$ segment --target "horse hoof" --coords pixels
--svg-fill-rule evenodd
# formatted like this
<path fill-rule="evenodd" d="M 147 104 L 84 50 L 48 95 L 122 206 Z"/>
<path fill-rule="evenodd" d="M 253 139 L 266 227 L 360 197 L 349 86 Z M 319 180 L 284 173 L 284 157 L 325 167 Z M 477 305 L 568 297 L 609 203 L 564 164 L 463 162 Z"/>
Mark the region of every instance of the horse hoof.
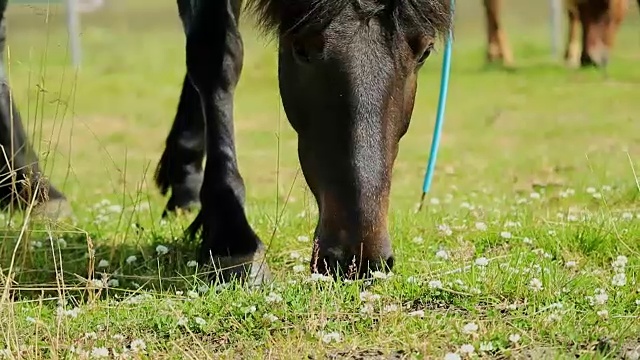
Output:
<path fill-rule="evenodd" d="M 171 196 L 167 203 L 161 217 L 166 218 L 171 213 L 175 214 L 182 213 L 189 213 L 198 209 L 201 207 L 200 201 L 194 200 L 186 200 L 184 199 L 180 200 L 173 196 Z"/>
<path fill-rule="evenodd" d="M 235 280 L 253 287 L 262 285 L 270 281 L 272 278 L 271 272 L 266 262 L 265 252 L 262 246 L 255 253 L 239 256 L 230 256 L 226 257 L 216 256 L 212 258 L 213 278 L 220 283 L 228 283 Z"/>
<path fill-rule="evenodd" d="M 167 203 L 163 212 L 163 217 L 167 217 L 169 213 L 175 213 L 179 210 L 186 212 L 190 212 L 202 207 L 199 198 L 199 188 L 194 187 L 192 183 L 185 185 L 180 185 L 172 187 L 172 193 Z"/>
<path fill-rule="evenodd" d="M 57 199 L 51 199 L 45 202 L 39 204 L 35 206 L 33 212 L 34 216 L 44 218 L 52 221 L 56 221 L 61 220 L 67 218 L 71 218 L 73 214 L 72 208 L 67 200 L 63 198 Z"/>

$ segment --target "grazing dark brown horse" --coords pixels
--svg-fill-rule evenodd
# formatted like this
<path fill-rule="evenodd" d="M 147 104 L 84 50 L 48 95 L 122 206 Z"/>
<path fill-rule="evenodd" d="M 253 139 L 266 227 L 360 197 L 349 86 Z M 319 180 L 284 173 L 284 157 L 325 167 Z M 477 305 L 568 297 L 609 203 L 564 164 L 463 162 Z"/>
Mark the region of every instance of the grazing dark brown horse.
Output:
<path fill-rule="evenodd" d="M 278 39 L 278 77 L 281 97 L 289 122 L 298 134 L 298 152 L 304 176 L 318 204 L 319 214 L 315 235 L 312 271 L 350 276 L 362 275 L 371 270 L 385 270 L 392 267 L 394 261 L 387 222 L 392 167 L 398 151 L 398 143 L 407 130 L 413 109 L 418 73 L 439 35 L 447 35 L 451 25 L 450 0 L 252 0 L 247 5 L 257 15 L 262 28 L 273 33 Z M 243 180 L 237 166 L 233 125 L 234 90 L 240 77 L 243 60 L 243 43 L 239 28 L 241 0 L 178 0 L 178 6 L 186 35 L 186 74 L 176 116 L 156 173 L 156 181 L 163 193 L 172 192 L 164 213 L 201 204 L 201 209 L 190 227 L 190 233 L 201 237 L 200 263 L 234 268 L 217 273 L 222 281 L 236 275 L 257 284 L 268 274 L 266 266 L 258 263 L 265 247 L 247 220 L 244 208 L 245 193 Z M 206 152 L 205 169 L 201 163 Z"/>
<path fill-rule="evenodd" d="M 614 43 L 616 33 L 628 9 L 628 0 L 564 0 L 568 16 L 568 36 L 565 53 L 565 59 L 570 66 L 606 66 Z M 500 19 L 502 0 L 484 0 L 484 6 L 486 11 L 488 44 L 487 49 L 487 62 L 495 62 L 500 61 L 507 66 L 513 65 L 513 56 L 508 41 L 501 24 Z M 582 26 L 582 36 L 578 37 L 580 28 Z"/>
<path fill-rule="evenodd" d="M 392 169 L 398 150 L 399 141 L 408 129 L 414 104 L 418 72 L 430 54 L 438 37 L 448 36 L 452 21 L 450 0 L 251 0 L 247 5 L 256 14 L 263 29 L 272 32 L 278 40 L 278 72 L 280 93 L 288 119 L 298 135 L 298 152 L 304 176 L 316 199 L 319 209 L 311 267 L 314 272 L 343 276 L 359 276 L 374 270 L 390 270 L 394 262 L 387 220 Z M 268 268 L 260 262 L 265 247 L 248 222 L 244 210 L 245 193 L 243 180 L 237 166 L 233 122 L 234 91 L 242 70 L 243 43 L 239 28 L 241 0 L 177 0 L 186 36 L 186 73 L 176 116 L 156 172 L 156 181 L 163 194 L 172 191 L 164 215 L 179 208 L 186 209 L 201 204 L 199 212 L 189 229 L 189 235 L 201 237 L 199 263 L 227 268 L 216 272 L 218 280 L 226 281 L 235 276 L 257 285 L 268 276 Z M 5 85 L 2 89 L 0 141 L 13 162 L 38 175 L 37 158 L 30 147 L 16 111 L 8 103 L 8 89 Z M 64 199 L 64 195 L 47 185 L 49 197 Z M 0 191 L 12 194 L 12 188 L 0 187 Z M 12 142 L 17 144 L 12 153 L 7 150 Z M 4 11 L 8 0 L 0 0 Z"/>

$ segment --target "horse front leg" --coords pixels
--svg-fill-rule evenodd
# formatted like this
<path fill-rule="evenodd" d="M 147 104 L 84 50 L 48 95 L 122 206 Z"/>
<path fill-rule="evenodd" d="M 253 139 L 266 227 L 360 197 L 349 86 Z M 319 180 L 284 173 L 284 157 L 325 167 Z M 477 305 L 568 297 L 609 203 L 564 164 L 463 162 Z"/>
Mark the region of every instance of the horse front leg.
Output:
<path fill-rule="evenodd" d="M 186 54 L 188 75 L 200 96 L 205 123 L 206 149 L 207 154 L 202 187 L 200 191 L 201 209 L 188 231 L 193 235 L 200 231 L 202 240 L 200 249 L 199 262 L 204 265 L 212 264 L 218 269 L 215 273 L 218 280 L 228 281 L 235 277 L 253 284 L 259 284 L 268 277 L 268 268 L 263 258 L 264 246 L 248 222 L 244 208 L 245 188 L 238 168 L 234 141 L 233 112 L 234 92 L 242 70 L 243 44 L 238 25 L 240 6 L 240 0 L 202 1 L 196 11 L 187 38 Z"/>

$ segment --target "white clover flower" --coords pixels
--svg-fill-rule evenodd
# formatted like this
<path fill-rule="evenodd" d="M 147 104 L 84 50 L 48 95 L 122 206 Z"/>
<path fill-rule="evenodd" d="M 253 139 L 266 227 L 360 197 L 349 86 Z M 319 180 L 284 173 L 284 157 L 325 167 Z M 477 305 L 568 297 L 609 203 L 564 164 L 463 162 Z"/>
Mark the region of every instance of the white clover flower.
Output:
<path fill-rule="evenodd" d="M 413 244 L 414 243 L 417 244 L 421 244 L 425 241 L 424 240 L 421 236 L 417 236 L 412 239 Z"/>
<path fill-rule="evenodd" d="M 274 315 L 269 313 L 265 313 L 263 316 L 263 320 L 264 319 L 271 323 L 276 322 L 278 319 L 279 318 Z"/>
<path fill-rule="evenodd" d="M 439 280 L 430 280 L 428 284 L 429 288 L 436 289 L 442 289 L 443 285 L 441 281 Z"/>
<path fill-rule="evenodd" d="M 204 318 L 199 317 L 195 317 L 194 320 L 198 325 L 203 326 L 206 324 L 206 320 L 202 319 Z"/>
<path fill-rule="evenodd" d="M 94 358 L 108 358 L 109 356 L 109 350 L 105 347 L 94 347 L 91 352 L 91 357 Z"/>
<path fill-rule="evenodd" d="M 449 226 L 445 224 L 440 224 L 442 225 L 438 225 L 438 231 L 443 234 L 443 235 L 448 236 L 452 235 L 453 232 Z"/>
<path fill-rule="evenodd" d="M 128 257 L 127 257 L 125 261 L 126 263 L 130 265 L 136 262 L 137 261 L 137 257 L 133 255 L 132 255 Z"/>
<path fill-rule="evenodd" d="M 612 285 L 614 286 L 621 287 L 625 285 L 626 285 L 626 277 L 625 273 L 618 273 L 614 275 L 612 279 Z"/>
<path fill-rule="evenodd" d="M 324 343 L 339 342 L 341 341 L 341 336 L 339 333 L 335 332 L 329 332 L 331 333 L 322 334 L 322 340 Z"/>
<path fill-rule="evenodd" d="M 543 285 L 541 281 L 537 278 L 532 278 L 530 281 L 529 285 L 531 289 L 535 292 L 537 292 L 543 290 Z"/>
<path fill-rule="evenodd" d="M 422 318 L 426 315 L 425 314 L 424 310 L 416 310 L 411 312 L 410 313 L 409 311 L 408 316 L 414 317 L 418 317 Z"/>
<path fill-rule="evenodd" d="M 476 222 L 475 224 L 475 228 L 478 230 L 482 231 L 486 231 L 488 228 L 488 226 L 483 222 Z"/>
<path fill-rule="evenodd" d="M 475 260 L 475 264 L 480 267 L 484 267 L 488 265 L 489 261 L 488 259 L 484 257 L 481 257 Z"/>
<path fill-rule="evenodd" d="M 444 356 L 444 360 L 461 360 L 461 356 L 459 354 L 455 353 L 448 353 Z"/>
<path fill-rule="evenodd" d="M 194 260 L 191 260 L 187 262 L 186 266 L 189 267 L 196 267 L 198 266 L 198 262 Z"/>
<path fill-rule="evenodd" d="M 135 339 L 137 340 L 133 340 L 130 344 L 131 351 L 135 352 L 133 353 L 144 352 L 146 349 L 146 343 L 141 339 Z"/>
<path fill-rule="evenodd" d="M 479 328 L 479 326 L 475 323 L 472 322 L 465 324 L 462 329 L 462 332 L 466 334 L 473 334 L 477 332 Z"/>
<path fill-rule="evenodd" d="M 265 301 L 268 303 L 278 303 L 282 301 L 283 300 L 282 296 L 276 293 L 272 292 L 271 292 L 265 297 Z"/>
<path fill-rule="evenodd" d="M 360 300 L 364 302 L 372 302 L 380 300 L 380 295 L 371 293 L 367 291 L 362 291 L 359 295 Z"/>
<path fill-rule="evenodd" d="M 483 352 L 489 352 L 494 350 L 495 348 L 492 342 L 481 342 L 479 346 L 479 350 Z"/>
<path fill-rule="evenodd" d="M 510 335 L 509 334 L 508 340 L 509 338 L 509 341 L 515 344 L 516 344 L 520 341 L 521 337 L 519 334 L 515 333 Z"/>
<path fill-rule="evenodd" d="M 156 248 L 156 251 L 158 255 L 163 255 L 167 254 L 169 250 L 166 246 L 162 245 L 158 245 Z"/>
<path fill-rule="evenodd" d="M 440 258 L 444 260 L 450 259 L 449 258 L 449 254 L 444 250 L 440 250 L 435 253 L 436 258 Z"/>
<path fill-rule="evenodd" d="M 465 344 L 460 347 L 460 352 L 464 354 L 471 355 L 475 352 L 475 347 L 471 344 Z"/>

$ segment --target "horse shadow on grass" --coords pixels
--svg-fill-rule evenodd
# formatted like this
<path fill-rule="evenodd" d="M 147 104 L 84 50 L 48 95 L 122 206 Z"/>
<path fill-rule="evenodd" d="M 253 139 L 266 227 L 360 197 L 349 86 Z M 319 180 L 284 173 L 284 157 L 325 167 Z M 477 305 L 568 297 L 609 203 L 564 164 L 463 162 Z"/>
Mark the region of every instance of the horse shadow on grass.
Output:
<path fill-rule="evenodd" d="M 100 231 L 89 232 L 70 227 L 52 229 L 50 224 L 37 223 L 27 227 L 17 226 L 10 224 L 0 231 L 0 285 L 9 292 L 14 300 L 26 300 L 51 296 L 59 296 L 63 293 L 82 296 L 90 293 L 132 294 L 141 290 L 183 292 L 193 291 L 204 286 L 214 286 L 210 269 L 200 269 L 195 260 L 199 242 L 189 240 L 183 232 L 164 226 L 154 229 L 145 229 L 134 225 L 126 231 L 105 234 Z"/>

